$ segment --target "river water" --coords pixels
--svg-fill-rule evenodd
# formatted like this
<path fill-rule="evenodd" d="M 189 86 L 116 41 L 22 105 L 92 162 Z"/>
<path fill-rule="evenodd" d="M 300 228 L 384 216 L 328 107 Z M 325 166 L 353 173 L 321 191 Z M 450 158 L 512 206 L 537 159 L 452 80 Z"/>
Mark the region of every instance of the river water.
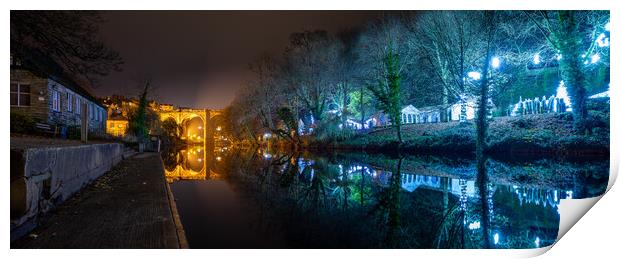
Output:
<path fill-rule="evenodd" d="M 460 157 L 430 156 L 408 156 L 394 157 L 382 155 L 357 153 L 335 154 L 300 153 L 293 154 L 251 150 L 244 151 L 194 146 L 178 152 L 162 154 L 167 180 L 171 186 L 190 247 L 195 248 L 533 248 L 551 245 L 557 237 L 560 215 L 558 206 L 562 200 L 592 197 L 603 194 L 607 186 L 609 171 L 609 160 L 572 161 L 543 159 L 533 160 L 496 159 L 490 158 L 481 161 Z"/>

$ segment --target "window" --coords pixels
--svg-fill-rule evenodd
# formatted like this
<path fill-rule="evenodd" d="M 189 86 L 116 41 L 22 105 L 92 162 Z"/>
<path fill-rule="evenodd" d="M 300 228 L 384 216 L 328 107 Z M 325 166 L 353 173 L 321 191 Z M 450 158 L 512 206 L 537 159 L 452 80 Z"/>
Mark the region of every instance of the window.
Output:
<path fill-rule="evenodd" d="M 77 96 L 75 96 L 75 113 L 77 114 L 81 114 L 81 105 L 80 98 Z"/>
<path fill-rule="evenodd" d="M 55 111 L 60 111 L 60 99 L 59 92 L 55 90 L 52 90 L 52 110 Z"/>
<path fill-rule="evenodd" d="M 10 65 L 13 66 L 21 66 L 21 60 L 19 58 L 13 57 L 11 54 L 10 56 Z"/>
<path fill-rule="evenodd" d="M 72 112 L 73 110 L 73 94 L 72 94 L 68 92 L 67 93 L 67 110 L 68 112 Z"/>
<path fill-rule="evenodd" d="M 89 115 L 89 120 L 94 120 L 94 116 L 93 105 L 91 104 L 88 105 Z"/>
<path fill-rule="evenodd" d="M 11 83 L 10 88 L 10 96 L 11 100 L 10 101 L 12 106 L 30 106 L 30 85 L 26 84 L 15 83 Z"/>

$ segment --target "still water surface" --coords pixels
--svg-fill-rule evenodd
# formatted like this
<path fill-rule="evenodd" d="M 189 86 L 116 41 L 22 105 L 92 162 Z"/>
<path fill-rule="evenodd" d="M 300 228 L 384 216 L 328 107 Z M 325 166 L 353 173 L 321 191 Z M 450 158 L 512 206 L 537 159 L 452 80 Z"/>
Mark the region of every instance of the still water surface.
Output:
<path fill-rule="evenodd" d="M 553 243 L 557 236 L 560 217 L 558 206 L 562 200 L 600 196 L 607 187 L 609 160 L 575 162 L 550 160 L 520 161 L 503 161 L 492 159 L 481 161 L 463 158 L 428 156 L 391 157 L 379 155 L 353 153 L 341 154 L 286 154 L 261 151 L 232 151 L 221 148 L 207 149 L 203 146 L 194 146 L 180 152 L 163 154 L 167 180 L 171 185 L 190 248 L 531 248 L 547 246 Z"/>

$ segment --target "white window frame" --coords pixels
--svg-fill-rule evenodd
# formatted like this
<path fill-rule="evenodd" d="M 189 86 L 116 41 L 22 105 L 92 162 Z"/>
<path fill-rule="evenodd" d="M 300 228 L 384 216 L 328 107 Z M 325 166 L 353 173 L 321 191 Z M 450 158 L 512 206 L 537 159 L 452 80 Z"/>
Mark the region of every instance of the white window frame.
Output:
<path fill-rule="evenodd" d="M 13 82 L 10 84 L 16 84 L 17 86 L 17 92 L 13 92 L 13 91 L 10 92 L 11 94 L 16 93 L 17 95 L 17 104 L 15 105 L 12 104 L 11 106 L 20 107 L 27 107 L 31 106 L 31 104 L 27 105 L 23 105 L 21 101 L 21 95 L 24 94 L 28 94 L 28 98 L 30 98 L 31 94 L 30 91 L 26 93 L 21 91 L 21 86 L 24 85 L 28 85 L 29 88 L 32 87 L 31 84 L 24 84 L 17 82 Z"/>
<path fill-rule="evenodd" d="M 52 110 L 55 111 L 60 111 L 60 92 L 56 90 L 52 90 Z"/>
<path fill-rule="evenodd" d="M 67 96 L 67 112 L 73 112 L 73 103 L 74 105 L 73 98 L 73 94 L 70 92 L 66 92 Z"/>
<path fill-rule="evenodd" d="M 94 108 L 92 103 L 89 103 L 88 105 L 89 109 L 88 107 L 89 113 L 89 120 L 94 120 Z"/>
<path fill-rule="evenodd" d="M 80 97 L 76 95 L 75 98 L 75 105 L 76 105 L 75 109 L 75 113 L 77 114 L 81 114 L 81 102 Z"/>

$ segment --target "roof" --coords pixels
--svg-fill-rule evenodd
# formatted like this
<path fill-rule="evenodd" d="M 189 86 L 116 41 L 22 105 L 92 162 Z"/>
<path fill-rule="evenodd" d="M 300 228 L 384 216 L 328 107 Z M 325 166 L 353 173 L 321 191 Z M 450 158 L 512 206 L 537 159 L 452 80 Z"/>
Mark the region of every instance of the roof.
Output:
<path fill-rule="evenodd" d="M 114 114 L 114 113 L 108 117 L 107 120 L 116 120 L 118 121 L 123 120 L 128 121 L 128 118 L 124 116 L 121 114 Z"/>
<path fill-rule="evenodd" d="M 601 98 L 609 98 L 609 90 L 596 94 L 592 95 L 589 97 L 590 99 Z"/>
<path fill-rule="evenodd" d="M 67 88 L 103 108 L 103 104 L 88 91 L 73 80 L 71 76 L 67 74 L 63 68 L 57 63 L 46 55 L 37 50 L 30 49 L 29 51 L 31 58 L 27 60 L 20 60 L 22 65 L 15 65 L 11 64 L 11 69 L 16 70 L 20 69 L 29 71 L 36 75 L 44 78 L 48 78 L 57 82 Z"/>
<path fill-rule="evenodd" d="M 48 78 L 57 82 L 67 88 L 83 97 L 100 106 L 100 107 L 104 107 L 104 105 L 96 98 L 92 95 L 86 90 L 70 79 L 66 78 L 59 77 L 54 75 L 49 75 Z"/>
<path fill-rule="evenodd" d="M 437 110 L 439 111 L 451 106 L 452 105 L 446 105 L 442 104 L 440 105 L 428 106 L 420 108 L 419 109 L 420 112 L 427 112 Z"/>
<path fill-rule="evenodd" d="M 418 109 L 412 105 L 408 105 L 406 106 L 401 109 L 401 113 L 404 113 L 406 111 L 413 113 L 418 113 L 419 111 L 419 109 Z"/>

